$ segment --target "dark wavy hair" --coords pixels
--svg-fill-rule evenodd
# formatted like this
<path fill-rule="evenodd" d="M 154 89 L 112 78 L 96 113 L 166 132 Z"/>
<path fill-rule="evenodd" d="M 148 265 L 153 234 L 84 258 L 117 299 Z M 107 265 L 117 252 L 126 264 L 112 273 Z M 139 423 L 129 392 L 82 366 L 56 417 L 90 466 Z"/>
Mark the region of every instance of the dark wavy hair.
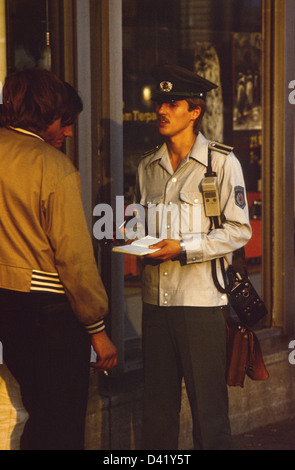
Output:
<path fill-rule="evenodd" d="M 3 89 L 3 103 L 0 107 L 0 127 L 17 127 L 38 132 L 46 130 L 54 121 L 62 117 L 66 110 L 66 105 L 65 101 L 66 91 L 63 82 L 55 75 L 46 69 L 32 68 L 20 71 L 7 76 L 5 82 Z"/>

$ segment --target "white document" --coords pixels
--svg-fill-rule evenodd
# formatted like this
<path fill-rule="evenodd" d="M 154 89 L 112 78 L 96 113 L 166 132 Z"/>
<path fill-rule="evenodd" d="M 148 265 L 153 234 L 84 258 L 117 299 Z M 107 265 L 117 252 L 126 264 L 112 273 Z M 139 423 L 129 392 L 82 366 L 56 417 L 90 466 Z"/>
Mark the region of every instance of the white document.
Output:
<path fill-rule="evenodd" d="M 150 249 L 149 246 L 157 243 L 161 241 L 161 239 L 148 236 L 145 237 L 139 240 L 137 240 L 128 245 L 120 246 L 114 246 L 111 251 L 115 252 L 139 256 L 143 256 L 149 254 L 150 254 L 159 250 L 159 248 L 155 249 Z"/>

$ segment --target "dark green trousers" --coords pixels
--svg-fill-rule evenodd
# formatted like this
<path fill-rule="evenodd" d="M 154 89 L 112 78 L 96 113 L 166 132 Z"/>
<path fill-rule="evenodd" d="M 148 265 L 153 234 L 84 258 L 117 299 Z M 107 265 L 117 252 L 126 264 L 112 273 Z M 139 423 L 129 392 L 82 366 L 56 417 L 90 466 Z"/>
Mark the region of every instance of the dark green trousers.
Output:
<path fill-rule="evenodd" d="M 183 377 L 191 409 L 193 424 L 193 434 L 194 448 L 206 450 L 226 450 L 231 449 L 231 434 L 228 416 L 228 397 L 225 377 L 226 357 L 226 327 L 221 307 L 161 307 L 144 304 L 143 311 L 144 396 L 142 448 L 146 450 L 178 450 L 179 418 L 181 403 L 181 386 Z"/>

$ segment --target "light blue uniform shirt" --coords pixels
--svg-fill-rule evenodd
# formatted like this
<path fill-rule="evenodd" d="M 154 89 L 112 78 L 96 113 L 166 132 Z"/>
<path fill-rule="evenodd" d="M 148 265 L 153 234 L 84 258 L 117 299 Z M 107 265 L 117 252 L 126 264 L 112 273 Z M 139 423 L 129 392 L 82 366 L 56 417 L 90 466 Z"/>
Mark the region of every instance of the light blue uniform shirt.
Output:
<path fill-rule="evenodd" d="M 171 165 L 166 144 L 143 158 L 138 167 L 136 193 L 136 201 L 144 208 L 147 219 L 145 225 L 146 233 L 163 238 L 183 238 L 186 251 L 186 264 L 181 263 L 179 259 L 162 262 L 145 259 L 142 274 L 142 285 L 143 301 L 151 304 L 163 306 L 220 306 L 228 303 L 227 296 L 219 292 L 213 282 L 211 271 L 211 259 L 227 256 L 230 262 L 233 251 L 245 245 L 251 237 L 251 232 L 245 186 L 241 165 L 232 151 L 226 155 L 217 151 L 212 151 L 212 168 L 217 174 L 222 227 L 210 230 L 210 220 L 205 214 L 201 184 L 207 170 L 209 142 L 200 132 L 190 152 L 174 172 Z M 169 211 L 169 207 L 178 207 L 178 211 Z M 222 280 L 218 262 L 218 278 Z"/>

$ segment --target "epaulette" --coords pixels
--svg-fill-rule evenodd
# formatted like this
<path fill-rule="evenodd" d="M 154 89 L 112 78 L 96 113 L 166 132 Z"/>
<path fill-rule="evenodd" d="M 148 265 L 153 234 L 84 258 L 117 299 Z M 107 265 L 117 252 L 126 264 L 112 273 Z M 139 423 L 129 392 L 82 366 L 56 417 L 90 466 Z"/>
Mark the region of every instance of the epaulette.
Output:
<path fill-rule="evenodd" d="M 214 150 L 221 153 L 225 155 L 227 155 L 232 151 L 234 147 L 227 146 L 218 142 L 212 141 L 211 141 L 208 146 L 208 147 L 210 150 Z"/>
<path fill-rule="evenodd" d="M 154 148 L 150 150 L 145 152 L 142 156 L 142 158 L 144 158 L 157 152 L 161 146 L 159 145 Z"/>

